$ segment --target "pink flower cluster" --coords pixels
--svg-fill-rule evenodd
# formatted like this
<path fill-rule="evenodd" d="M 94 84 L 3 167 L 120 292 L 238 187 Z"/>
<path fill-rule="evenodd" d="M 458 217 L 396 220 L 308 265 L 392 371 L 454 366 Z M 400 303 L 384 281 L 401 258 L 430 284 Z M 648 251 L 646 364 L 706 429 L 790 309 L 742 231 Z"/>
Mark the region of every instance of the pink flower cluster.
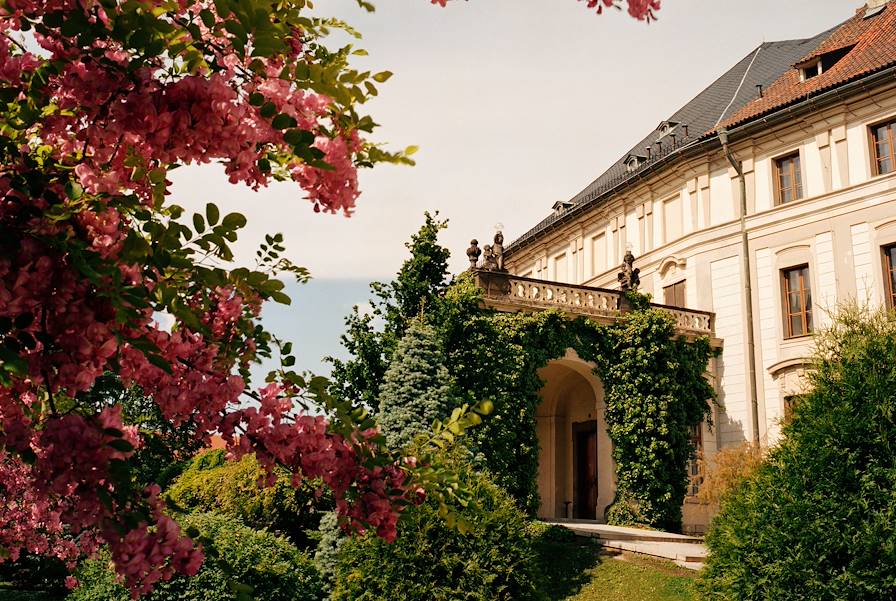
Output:
<path fill-rule="evenodd" d="M 628 13 L 634 18 L 641 20 L 651 20 L 655 18 L 653 12 L 660 10 L 660 0 L 626 0 L 628 4 Z M 585 0 L 588 8 L 597 8 L 598 14 L 602 13 L 604 7 L 610 8 L 617 5 L 619 0 Z M 431 3 L 446 7 L 448 0 L 431 0 Z"/>
<path fill-rule="evenodd" d="M 107 533 L 104 537 L 108 544 L 114 561 L 127 586 L 136 595 L 150 593 L 157 582 L 170 579 L 175 572 L 191 576 L 198 572 L 204 559 L 202 551 L 194 547 L 189 538 L 183 537 L 180 528 L 176 522 L 163 513 L 163 505 L 159 499 L 160 488 L 153 484 L 146 492 L 154 521 L 152 526 L 144 523 L 121 536 L 113 532 Z M 147 566 L 153 567 L 147 571 Z"/>
<path fill-rule="evenodd" d="M 26 552 L 56 555 L 71 564 L 107 544 L 123 580 L 138 595 L 175 573 L 196 574 L 203 556 L 165 511 L 156 486 L 141 491 L 129 481 L 127 468 L 142 440 L 136 430 L 123 424 L 120 406 L 97 409 L 80 398 L 106 372 L 115 372 L 125 385 L 139 385 L 173 425 L 189 423 L 201 442 L 220 432 L 236 455 L 254 451 L 263 465 L 288 467 L 296 481 L 319 478 L 333 490 L 339 511 L 355 529 L 370 528 L 392 541 L 401 508 L 422 498 L 420 488 L 409 484 L 414 462 L 402 462 L 377 445 L 374 432 L 335 426 L 322 417 L 297 412 L 291 399 L 296 392 L 273 384 L 259 392 L 257 407 L 243 405 L 240 395 L 251 394 L 239 373 L 270 340 L 256 331 L 262 293 L 247 282 L 197 265 L 165 205 L 168 169 L 179 164 L 221 162 L 231 182 L 258 188 L 274 177 L 295 180 L 318 211 L 351 213 L 359 193 L 356 164 L 365 161 L 367 145 L 352 125 L 359 118 L 344 93 L 327 95 L 299 80 L 298 68 L 318 67 L 321 60 L 303 25 L 290 28 L 286 46 L 279 56 L 252 56 L 251 32 L 247 53 L 237 50 L 230 35 L 207 27 L 200 12 L 217 10 L 208 0 L 167 2 L 158 17 L 184 37 L 166 36 L 169 45 L 163 53 L 138 52 L 114 25 L 123 11 L 147 11 L 147 3 L 119 3 L 114 11 L 96 0 L 7 0 L 0 9 L 0 84 L 14 142 L 0 148 L 0 417 L 0 562 Z M 203 33 L 192 48 L 202 59 L 187 68 L 181 41 L 193 35 L 193 25 Z M 170 332 L 159 329 L 152 319 L 155 311 L 170 310 L 179 317 Z M 79 11 L 91 26 L 90 36 L 73 35 L 65 26 Z M 41 48 L 40 54 L 13 41 L 26 29 Z"/>
<path fill-rule="evenodd" d="M 270 469 L 277 464 L 291 470 L 296 486 L 303 478 L 320 479 L 333 491 L 339 513 L 349 519 L 352 526 L 361 533 L 370 526 L 387 541 L 394 541 L 399 513 L 397 501 L 409 498 L 408 473 L 397 463 L 367 468 L 363 459 L 377 447 L 369 443 L 376 431 L 356 432 L 349 438 L 330 432 L 325 417 L 292 412 L 293 405 L 280 385 L 270 384 L 260 391 L 259 407 L 250 407 L 233 412 L 225 419 L 222 432 L 231 449 L 237 457 L 253 451 L 262 465 Z"/>
<path fill-rule="evenodd" d="M 649 21 L 655 19 L 654 11 L 660 10 L 660 0 L 626 0 L 628 7 L 628 12 L 630 16 L 636 19 Z M 602 13 L 604 7 L 608 8 L 613 7 L 618 5 L 618 0 L 585 0 L 588 8 L 597 8 L 598 14 Z"/>

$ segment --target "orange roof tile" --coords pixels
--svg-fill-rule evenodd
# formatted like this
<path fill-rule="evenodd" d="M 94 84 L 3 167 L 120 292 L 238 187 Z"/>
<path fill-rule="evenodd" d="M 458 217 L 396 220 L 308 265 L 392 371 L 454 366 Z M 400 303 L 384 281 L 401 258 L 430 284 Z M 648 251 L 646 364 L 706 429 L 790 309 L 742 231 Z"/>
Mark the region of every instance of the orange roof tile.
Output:
<path fill-rule="evenodd" d="M 845 22 L 811 52 L 796 63 L 798 65 L 835 51 L 842 50 L 854 46 L 849 52 L 827 70 L 802 82 L 799 68 L 794 68 L 787 71 L 765 90 L 762 97 L 758 97 L 745 105 L 719 126 L 728 128 L 766 114 L 775 110 L 887 67 L 896 63 L 896 2 L 891 2 L 877 15 L 866 19 L 864 7 L 858 10 L 855 16 Z"/>

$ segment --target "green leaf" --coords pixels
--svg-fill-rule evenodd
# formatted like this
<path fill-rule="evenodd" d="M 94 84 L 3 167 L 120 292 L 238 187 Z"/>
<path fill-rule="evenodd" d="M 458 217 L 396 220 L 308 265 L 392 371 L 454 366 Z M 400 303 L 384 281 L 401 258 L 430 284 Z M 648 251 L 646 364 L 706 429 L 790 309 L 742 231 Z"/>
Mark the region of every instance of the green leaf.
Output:
<path fill-rule="evenodd" d="M 284 133 L 284 140 L 288 143 L 294 146 L 307 147 L 314 143 L 315 138 L 314 134 L 309 131 L 298 129 L 291 129 Z"/>
<path fill-rule="evenodd" d="M 206 206 L 206 217 L 210 226 L 215 226 L 218 222 L 220 217 L 220 213 L 218 207 L 212 203 L 208 203 Z"/>
<path fill-rule="evenodd" d="M 213 28 L 216 22 L 215 16 L 209 9 L 204 9 L 200 11 L 200 17 L 204 25 L 208 28 Z"/>
<path fill-rule="evenodd" d="M 392 77 L 393 73 L 389 71 L 383 71 L 373 75 L 372 78 L 379 83 L 383 83 L 387 81 Z"/>
<path fill-rule="evenodd" d="M 270 298 L 274 301 L 280 304 L 289 305 L 291 304 L 291 298 L 286 294 L 282 292 L 276 291 L 269 294 Z"/>
<path fill-rule="evenodd" d="M 245 227 L 247 223 L 246 217 L 240 213 L 229 213 L 224 218 L 222 225 L 228 230 L 236 230 Z"/>
<path fill-rule="evenodd" d="M 249 101 L 250 105 L 255 106 L 260 106 L 264 104 L 265 98 L 263 94 L 256 92 L 254 92 L 249 95 Z"/>
<path fill-rule="evenodd" d="M 197 233 L 202 234 L 205 230 L 205 223 L 202 215 L 198 213 L 194 213 L 192 218 L 194 229 Z"/>
<path fill-rule="evenodd" d="M 276 129 L 286 129 L 295 127 L 297 124 L 296 120 L 292 116 L 282 113 L 275 115 L 272 121 L 272 126 Z"/>
<path fill-rule="evenodd" d="M 121 452 L 130 452 L 134 450 L 134 446 L 128 441 L 122 438 L 118 438 L 108 442 L 107 445 L 112 448 Z"/>
<path fill-rule="evenodd" d="M 170 363 L 158 354 L 146 354 L 146 357 L 149 363 L 161 369 L 167 373 L 172 373 L 172 367 Z"/>
<path fill-rule="evenodd" d="M 260 115 L 264 118 L 272 118 L 278 112 L 275 104 L 269 101 L 263 104 L 259 110 Z"/>

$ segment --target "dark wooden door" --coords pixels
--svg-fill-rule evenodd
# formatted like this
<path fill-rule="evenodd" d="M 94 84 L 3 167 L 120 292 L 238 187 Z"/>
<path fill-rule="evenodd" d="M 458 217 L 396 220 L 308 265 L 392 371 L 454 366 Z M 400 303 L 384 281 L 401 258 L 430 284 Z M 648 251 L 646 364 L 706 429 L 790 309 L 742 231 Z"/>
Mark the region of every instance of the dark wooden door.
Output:
<path fill-rule="evenodd" d="M 597 441 L 596 421 L 573 424 L 574 448 L 574 517 L 580 519 L 596 519 L 596 510 L 598 490 L 597 481 Z"/>

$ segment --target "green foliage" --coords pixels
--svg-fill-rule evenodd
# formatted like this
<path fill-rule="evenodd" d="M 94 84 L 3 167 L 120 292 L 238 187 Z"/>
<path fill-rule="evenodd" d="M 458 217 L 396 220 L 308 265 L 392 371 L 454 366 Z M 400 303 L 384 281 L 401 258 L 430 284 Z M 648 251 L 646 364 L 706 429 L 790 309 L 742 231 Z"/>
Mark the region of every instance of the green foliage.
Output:
<path fill-rule="evenodd" d="M 483 474 L 455 459 L 463 486 L 471 491 L 476 508 L 467 511 L 465 517 L 472 529 L 465 535 L 447 526 L 440 516 L 438 505 L 430 501 L 408 509 L 406 519 L 400 524 L 398 540 L 390 544 L 373 535 L 347 540 L 339 553 L 339 563 L 333 595 L 334 601 L 445 601 L 463 599 L 472 601 L 525 600 L 538 598 L 534 555 L 524 516 L 510 497 Z"/>
<path fill-rule="evenodd" d="M 65 589 L 64 582 L 69 573 L 63 562 L 57 558 L 29 554 L 25 553 L 21 555 L 17 561 L 13 562 L 8 560 L 0 563 L 0 583 L 17 590 L 29 590 L 46 592 L 50 597 L 60 596 Z M 0 601 L 4 600 L 6 593 L 0 587 Z"/>
<path fill-rule="evenodd" d="M 465 403 L 473 403 L 480 399 L 490 399 L 494 405 L 494 412 L 481 426 L 470 431 L 468 444 L 480 464 L 492 474 L 497 484 L 509 492 L 527 513 L 534 515 L 539 505 L 537 484 L 538 462 L 538 442 L 535 426 L 536 410 L 541 401 L 539 394 L 543 384 L 536 371 L 550 360 L 562 356 L 574 341 L 572 324 L 557 312 L 505 314 L 485 310 L 480 307 L 480 291 L 469 275 L 462 275 L 448 290 L 435 311 L 427 315 L 441 332 L 448 359 L 448 370 L 456 379 L 456 395 Z"/>
<path fill-rule="evenodd" d="M 817 357 L 811 377 L 812 388 L 797 405 L 792 422 L 784 428 L 784 439 L 748 479 L 723 497 L 721 511 L 712 523 L 707 539 L 711 553 L 701 581 L 706 599 L 733 600 L 793 600 L 896 599 L 896 540 L 892 524 L 896 523 L 896 332 L 896 315 L 879 312 L 872 315 L 854 308 L 844 308 L 830 331 L 817 338 Z"/>
<path fill-rule="evenodd" d="M 472 406 L 485 399 L 493 402 L 494 412 L 481 426 L 471 430 L 465 443 L 473 451 L 476 463 L 493 474 L 496 483 L 509 492 L 523 509 L 534 516 L 539 504 L 537 485 L 538 451 L 535 419 L 543 384 L 537 371 L 573 348 L 581 358 L 595 362 L 608 400 L 607 422 L 618 470 L 621 495 L 609 513 L 614 522 L 679 530 L 687 481 L 686 464 L 692 452 L 689 429 L 708 415 L 713 392 L 703 375 L 712 352 L 706 339 L 690 341 L 677 338 L 673 321 L 664 313 L 650 308 L 649 298 L 632 292 L 625 296 L 630 310 L 617 324 L 602 325 L 583 319 L 570 320 L 556 310 L 533 313 L 499 313 L 482 308 L 481 292 L 469 274 L 462 274 L 443 291 L 444 268 L 424 269 L 429 263 L 438 263 L 449 255 L 436 244 L 437 233 L 443 226 L 427 214 L 427 222 L 409 245 L 413 254 L 392 284 L 377 286 L 383 300 L 375 315 L 385 321 L 382 332 L 374 328 L 375 317 L 354 314 L 348 319 L 349 331 L 343 339 L 353 358 L 335 366 L 334 377 L 342 394 L 354 394 L 353 399 L 371 403 L 372 390 L 381 390 L 386 363 L 395 353 L 395 333 L 402 332 L 425 304 L 422 318 L 437 331 L 453 385 L 453 402 Z M 404 397 L 407 417 L 421 409 L 412 396 Z M 400 297 L 399 290 L 418 292 Z M 414 297 L 417 304 L 398 300 Z"/>
<path fill-rule="evenodd" d="M 385 374 L 380 396 L 378 420 L 390 448 L 406 447 L 416 436 L 429 431 L 434 421 L 445 417 L 454 408 L 451 396 L 452 384 L 436 331 L 419 319 L 414 319 L 398 345 L 389 368 Z"/>
<path fill-rule="evenodd" d="M 346 362 L 329 356 L 328 360 L 332 365 L 333 392 L 342 398 L 363 403 L 370 407 L 377 407 L 380 388 L 398 342 L 403 336 L 411 319 L 430 307 L 447 286 L 448 277 L 447 262 L 451 252 L 437 243 L 438 232 L 447 227 L 447 221 L 438 221 L 438 213 L 425 212 L 425 223 L 406 245 L 411 255 L 404 263 L 391 283 L 373 282 L 370 288 L 376 298 L 372 313 L 362 313 L 356 306 L 346 320 L 346 333 L 341 337 L 342 343 L 351 356 Z M 383 320 L 384 327 L 380 332 L 374 327 L 377 320 Z"/>
<path fill-rule="evenodd" d="M 325 590 L 331 591 L 338 568 L 339 554 L 343 545 L 347 538 L 339 524 L 338 518 L 335 512 L 328 512 L 322 517 L 319 527 L 319 541 L 314 556 L 314 563 L 321 575 Z"/>
<path fill-rule="evenodd" d="M 177 576 L 170 581 L 159 585 L 146 597 L 147 601 L 230 601 L 241 597 L 269 601 L 316 601 L 324 598 L 319 575 L 309 557 L 298 550 L 284 538 L 265 531 L 252 530 L 233 517 L 211 514 L 196 514 L 183 517 L 180 521 L 184 527 L 198 532 L 206 553 L 206 560 L 200 572 L 194 577 Z M 72 601 L 128 601 L 131 597 L 125 588 L 117 582 L 107 556 L 85 562 L 76 574 L 81 584 L 68 598 Z"/>
<path fill-rule="evenodd" d="M 714 391 L 703 375 L 712 352 L 707 339 L 699 339 L 689 342 L 676 335 L 674 322 L 668 314 L 649 308 L 645 301 L 633 300 L 634 309 L 616 322 L 605 326 L 586 324 L 577 349 L 581 357 L 595 362 L 604 387 L 606 410 L 605 417 L 617 467 L 618 489 L 616 502 L 608 511 L 607 521 L 620 525 L 640 524 L 667 530 L 679 530 L 681 526 L 681 508 L 688 485 L 686 465 L 693 452 L 690 440 L 690 428 L 709 416 L 709 400 L 714 398 Z"/>
<path fill-rule="evenodd" d="M 532 522 L 529 526 L 529 531 L 538 560 L 538 572 L 540 576 L 540 585 L 544 598 L 549 600 L 566 599 L 577 592 L 590 581 L 590 570 L 598 566 L 600 562 L 599 555 L 600 548 L 595 539 L 580 537 L 568 529 L 560 526 L 550 525 L 540 522 Z"/>
<path fill-rule="evenodd" d="M 184 469 L 193 454 L 201 448 L 202 442 L 197 436 L 195 427 L 190 421 L 176 426 L 164 418 L 157 404 L 137 387 L 126 388 L 115 374 L 107 373 L 97 379 L 92 388 L 77 397 L 76 404 L 91 406 L 97 411 L 109 406 L 118 405 L 122 406 L 122 420 L 124 424 L 136 426 L 139 430 L 143 443 L 134 455 L 134 459 L 130 464 L 132 475 L 138 487 L 142 488 L 152 483 L 165 487 Z"/>
<path fill-rule="evenodd" d="M 259 486 L 259 482 L 268 476 L 253 455 L 246 455 L 239 461 L 226 461 L 224 450 L 211 450 L 197 456 L 165 493 L 170 503 L 182 510 L 202 512 L 216 512 L 236 516 L 247 526 L 258 529 L 267 528 L 285 535 L 301 549 L 309 546 L 307 531 L 317 529 L 320 513 L 316 507 L 322 503 L 316 499 L 313 484 L 307 483 L 295 488 L 285 470 L 276 469 L 277 481 L 271 486 Z"/>

